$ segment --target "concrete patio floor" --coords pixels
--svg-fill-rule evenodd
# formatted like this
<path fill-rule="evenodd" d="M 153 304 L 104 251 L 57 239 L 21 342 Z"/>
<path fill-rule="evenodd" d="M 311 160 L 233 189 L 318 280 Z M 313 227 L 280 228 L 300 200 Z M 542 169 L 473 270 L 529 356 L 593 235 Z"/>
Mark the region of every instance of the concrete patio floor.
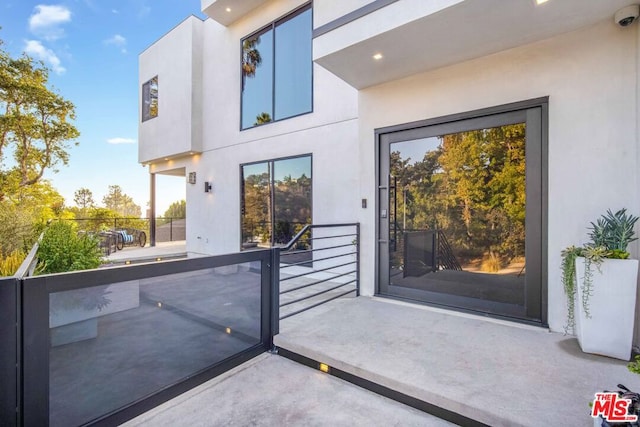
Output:
<path fill-rule="evenodd" d="M 444 427 L 452 424 L 425 413 L 360 388 L 336 378 L 275 355 L 266 353 L 124 424 L 129 427 L 140 426 L 264 426 L 404 426 Z"/>
<path fill-rule="evenodd" d="M 592 426 L 589 404 L 597 391 L 614 390 L 619 382 L 634 390 L 640 390 L 640 376 L 630 373 L 624 361 L 582 353 L 575 338 L 539 328 L 379 298 L 359 297 L 339 299 L 282 321 L 280 333 L 274 340 L 281 354 L 286 350 L 329 365 L 334 368 L 483 424 L 494 426 Z M 275 354 L 265 354 L 133 420 L 125 425 L 385 425 L 449 425 L 446 421 L 388 399 Z"/>
<path fill-rule="evenodd" d="M 620 383 L 635 391 L 640 390 L 640 376 L 629 372 L 624 361 L 582 353 L 575 338 L 540 328 L 447 311 L 380 298 L 359 297 L 339 300 L 282 321 L 274 345 L 423 401 L 491 426 L 593 426 L 589 405 L 597 391 L 612 390 Z"/>
<path fill-rule="evenodd" d="M 146 246 L 142 248 L 137 246 L 125 246 L 122 250 L 116 251 L 105 257 L 105 261 L 114 263 L 121 264 L 127 261 L 135 262 L 151 258 L 166 258 L 187 257 L 186 246 L 186 241 L 173 241 L 171 242 L 161 242 L 152 247 L 150 246 Z"/>

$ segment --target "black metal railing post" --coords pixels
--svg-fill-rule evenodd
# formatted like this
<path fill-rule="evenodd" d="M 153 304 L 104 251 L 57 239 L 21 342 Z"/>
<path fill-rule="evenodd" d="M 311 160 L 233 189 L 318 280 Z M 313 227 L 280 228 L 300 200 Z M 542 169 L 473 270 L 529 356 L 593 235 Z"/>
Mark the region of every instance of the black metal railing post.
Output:
<path fill-rule="evenodd" d="M 356 226 L 356 278 L 356 296 L 360 297 L 360 288 L 361 290 L 360 283 L 360 223 L 357 223 Z"/>
<path fill-rule="evenodd" d="M 276 247 L 271 249 L 271 259 L 270 263 L 271 269 L 271 330 L 273 336 L 279 334 L 280 300 L 280 248 Z"/>
<path fill-rule="evenodd" d="M 19 279 L 13 277 L 0 279 L 0 338 L 3 344 L 0 354 L 0 391 L 0 419 L 3 425 L 16 426 L 20 423 L 19 410 L 20 405 L 19 398 L 20 386 L 19 382 L 20 356 L 20 350 L 19 331 L 20 327 L 19 316 Z"/>

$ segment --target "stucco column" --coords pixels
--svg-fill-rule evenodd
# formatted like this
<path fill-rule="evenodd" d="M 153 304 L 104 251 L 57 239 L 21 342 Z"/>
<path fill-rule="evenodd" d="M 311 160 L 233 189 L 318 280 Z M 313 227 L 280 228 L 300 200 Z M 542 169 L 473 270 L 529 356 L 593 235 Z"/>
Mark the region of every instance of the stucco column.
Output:
<path fill-rule="evenodd" d="M 155 196 L 156 192 L 155 187 L 156 174 L 150 172 L 150 208 L 149 213 L 150 235 L 150 246 L 156 246 L 156 200 Z"/>

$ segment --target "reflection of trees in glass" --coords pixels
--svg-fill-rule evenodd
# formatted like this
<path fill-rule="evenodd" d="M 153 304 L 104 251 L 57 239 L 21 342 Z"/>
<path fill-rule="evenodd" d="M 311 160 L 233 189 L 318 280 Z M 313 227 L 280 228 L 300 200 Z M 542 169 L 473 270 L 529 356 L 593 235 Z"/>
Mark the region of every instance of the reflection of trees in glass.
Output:
<path fill-rule="evenodd" d="M 294 178 L 290 175 L 285 176 L 282 180 L 276 180 L 274 185 L 275 197 L 275 226 L 274 235 L 276 243 L 288 243 L 303 226 L 311 222 L 311 179 L 303 173 L 298 179 Z"/>
<path fill-rule="evenodd" d="M 440 145 L 437 149 L 426 152 L 422 160 L 415 163 L 391 146 L 390 165 L 391 175 L 396 178 L 396 212 L 392 211 L 395 224 L 401 228 L 406 217 L 406 229 L 439 229 L 444 231 L 460 260 L 464 263 L 478 262 L 483 259 L 498 259 L 504 265 L 524 255 L 525 225 L 525 124 L 512 125 L 452 134 L 439 137 Z"/>
<path fill-rule="evenodd" d="M 254 125 L 259 125 L 271 122 L 273 120 L 272 119 L 269 113 L 265 112 L 264 112 L 256 116 L 256 123 L 255 121 Z"/>
<path fill-rule="evenodd" d="M 273 22 L 258 33 L 252 35 L 241 41 L 241 79 L 242 95 L 241 128 L 244 129 L 284 119 L 312 111 L 312 57 L 311 53 L 312 41 L 312 20 L 311 3 L 287 16 Z"/>
<path fill-rule="evenodd" d="M 260 37 L 259 36 L 244 40 L 242 46 L 242 67 L 243 77 L 251 77 L 255 76 L 256 71 L 257 67 L 261 64 L 262 60 L 259 50 L 258 51 L 257 46 L 260 42 Z"/>
<path fill-rule="evenodd" d="M 158 76 L 156 76 L 143 84 L 143 121 L 153 118 L 158 116 Z"/>
<path fill-rule="evenodd" d="M 271 238 L 270 231 L 270 220 L 271 216 L 270 205 L 270 175 L 268 171 L 261 174 L 256 174 L 245 176 L 244 183 L 243 206 L 243 242 L 252 242 L 257 241 L 263 243 L 270 242 Z"/>
<path fill-rule="evenodd" d="M 242 209 L 242 244 L 254 243 L 263 244 L 286 243 L 307 224 L 311 224 L 311 192 L 312 180 L 310 176 L 311 168 L 311 157 L 299 157 L 299 158 L 271 161 L 259 164 L 243 166 Z M 305 242 L 298 247 L 306 246 Z"/>

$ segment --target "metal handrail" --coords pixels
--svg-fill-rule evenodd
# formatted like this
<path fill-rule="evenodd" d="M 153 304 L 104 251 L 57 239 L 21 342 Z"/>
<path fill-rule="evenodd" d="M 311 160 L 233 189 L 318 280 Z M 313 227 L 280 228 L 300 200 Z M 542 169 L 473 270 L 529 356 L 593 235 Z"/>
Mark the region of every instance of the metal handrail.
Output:
<path fill-rule="evenodd" d="M 278 272 L 276 281 L 277 295 L 295 295 L 293 299 L 282 303 L 274 311 L 277 315 L 276 319 L 282 320 L 352 293 L 359 295 L 360 266 L 359 261 L 360 230 L 359 223 L 342 223 L 338 224 L 307 224 L 285 245 L 274 248 L 274 262 L 279 268 L 273 271 Z M 343 239 L 349 237 L 354 237 L 353 241 L 349 243 L 296 251 L 286 252 L 293 248 L 299 240 L 313 229 L 330 228 L 342 228 L 344 227 L 355 227 L 355 233 L 349 233 L 345 231 L 338 231 L 335 235 L 306 238 L 305 241 L 335 239 Z M 354 251 L 326 256 L 297 262 L 286 265 L 280 265 L 281 257 L 301 253 L 312 253 L 327 250 L 334 250 L 345 247 L 355 247 Z M 313 302 L 300 309 L 280 316 L 279 308 L 310 300 L 323 294 L 322 301 Z M 307 272 L 294 274 L 280 279 L 279 271 L 296 265 L 309 267 Z M 301 285 L 299 284 L 285 290 L 280 290 L 280 283 L 289 280 L 304 277 L 315 280 Z M 314 263 L 331 259 L 338 259 L 345 256 L 355 256 L 355 260 L 347 262 L 341 261 L 330 266 L 323 265 L 318 268 L 313 268 Z M 349 285 L 355 287 L 335 295 L 328 294 Z M 303 295 L 296 295 L 292 293 L 304 289 L 313 289 L 312 293 Z M 341 269 L 350 265 L 354 266 L 352 270 L 344 272 L 337 272 L 332 270 Z M 345 283 L 337 283 L 333 280 L 350 276 Z M 326 278 L 313 277 L 317 273 L 331 276 Z M 311 288 L 321 284 L 329 284 L 329 287 L 323 287 Z"/>
<path fill-rule="evenodd" d="M 39 244 L 44 235 L 44 231 L 39 237 L 29 252 L 27 256 L 23 261 L 16 272 L 15 271 L 14 277 L 21 279 L 33 275 L 38 259 L 37 258 L 37 252 L 39 248 Z"/>
<path fill-rule="evenodd" d="M 287 245 L 279 247 L 281 251 L 285 251 L 291 249 L 293 246 L 308 230 L 316 228 L 335 228 L 351 226 L 358 226 L 360 223 L 343 223 L 341 224 L 307 224 L 291 239 Z"/>

